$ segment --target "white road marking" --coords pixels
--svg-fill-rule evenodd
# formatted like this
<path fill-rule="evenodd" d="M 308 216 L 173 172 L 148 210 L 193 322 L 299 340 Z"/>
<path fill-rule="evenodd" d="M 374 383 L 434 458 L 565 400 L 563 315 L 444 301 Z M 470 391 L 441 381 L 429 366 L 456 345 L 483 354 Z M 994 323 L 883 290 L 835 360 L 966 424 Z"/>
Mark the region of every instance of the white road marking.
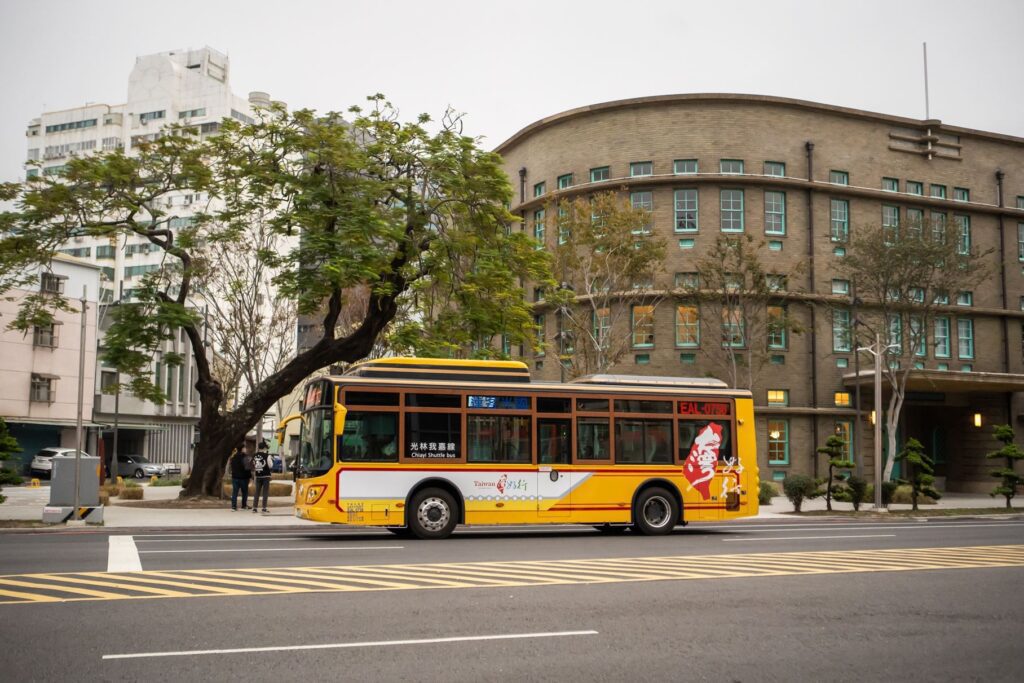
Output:
<path fill-rule="evenodd" d="M 967 524 L 936 524 L 930 523 L 923 525 L 918 525 L 909 522 L 895 525 L 882 525 L 877 523 L 873 524 L 850 526 L 841 525 L 821 526 L 794 526 L 780 525 L 774 526 L 770 529 L 760 528 L 744 528 L 736 526 L 722 527 L 714 527 L 734 534 L 759 533 L 785 531 L 837 531 L 849 530 L 853 531 L 874 530 L 911 530 L 916 531 L 933 529 L 994 527 L 1011 527 L 1015 526 L 1024 528 L 1024 524 L 1008 523 L 1001 524 L 997 523 Z M 694 529 L 705 529 L 712 528 L 701 526 Z"/>
<path fill-rule="evenodd" d="M 721 539 L 725 542 L 766 541 L 797 540 L 836 539 L 865 538 L 893 537 L 897 534 L 873 534 L 871 535 L 839 535 L 817 536 L 801 536 L 779 537 L 767 537 L 734 539 Z"/>
<path fill-rule="evenodd" d="M 107 572 L 127 572 L 142 571 L 140 557 L 135 543 L 131 535 L 110 535 L 108 539 L 108 563 Z"/>
<path fill-rule="evenodd" d="M 145 554 L 190 553 L 214 553 L 237 552 L 280 552 L 281 548 L 233 548 L 231 549 L 193 549 L 171 550 L 143 550 L 138 552 Z M 302 552 L 311 551 L 336 551 L 359 550 L 382 550 L 403 549 L 405 546 L 368 546 L 362 547 L 340 546 L 333 546 L 329 547 L 311 547 L 295 549 Z"/>
<path fill-rule="evenodd" d="M 269 652 L 372 647 L 377 647 L 485 641 L 598 635 L 597 630 L 546 632 L 438 638 L 426 639 L 356 642 L 243 648 L 157 652 L 103 655 L 103 660 L 162 657 Z"/>
<path fill-rule="evenodd" d="M 138 539 L 137 542 L 150 544 L 155 543 L 210 543 L 214 542 L 219 543 L 241 542 L 268 541 L 272 540 L 276 542 L 285 541 L 306 541 L 311 539 L 300 537 L 291 537 L 273 538 L 269 537 L 253 536 L 254 537 L 232 538 L 209 538 L 191 539 L 187 538 L 173 539 Z"/>

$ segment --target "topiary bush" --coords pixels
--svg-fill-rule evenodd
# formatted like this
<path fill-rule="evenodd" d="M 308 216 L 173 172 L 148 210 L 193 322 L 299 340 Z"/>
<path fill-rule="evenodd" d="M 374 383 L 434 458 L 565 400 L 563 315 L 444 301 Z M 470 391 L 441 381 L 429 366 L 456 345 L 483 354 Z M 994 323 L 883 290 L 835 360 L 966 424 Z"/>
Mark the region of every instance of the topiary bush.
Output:
<path fill-rule="evenodd" d="M 888 508 L 893 501 L 893 497 L 899 486 L 897 482 L 891 481 L 882 481 L 882 506 Z"/>
<path fill-rule="evenodd" d="M 783 483 L 783 489 L 786 496 L 794 505 L 794 511 L 798 513 L 801 512 L 801 507 L 804 500 L 816 497 L 819 493 L 817 482 L 812 478 L 808 476 L 800 474 L 788 475 Z"/>
<path fill-rule="evenodd" d="M 866 480 L 861 477 L 852 474 L 846 481 L 846 486 L 845 495 L 853 505 L 855 511 L 859 511 L 861 505 L 869 500 L 868 495 L 868 484 Z"/>
<path fill-rule="evenodd" d="M 142 500 L 144 497 L 144 493 L 145 489 L 140 486 L 127 484 L 119 494 L 120 499 L 125 500 Z"/>
<path fill-rule="evenodd" d="M 761 481 L 759 484 L 758 500 L 760 505 L 770 505 L 774 496 L 778 495 L 778 489 L 772 482 Z"/>

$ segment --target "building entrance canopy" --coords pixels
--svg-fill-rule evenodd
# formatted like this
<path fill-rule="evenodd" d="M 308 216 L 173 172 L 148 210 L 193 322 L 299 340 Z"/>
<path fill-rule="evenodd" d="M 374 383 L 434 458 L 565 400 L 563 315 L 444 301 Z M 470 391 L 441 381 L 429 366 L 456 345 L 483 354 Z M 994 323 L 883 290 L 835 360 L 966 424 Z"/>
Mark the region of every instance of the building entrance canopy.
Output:
<path fill-rule="evenodd" d="M 977 372 L 955 372 L 935 370 L 911 370 L 907 380 L 907 391 L 923 392 L 964 393 L 977 393 L 1024 392 L 1024 375 L 1001 373 Z M 850 373 L 843 376 L 843 384 L 847 387 L 855 387 L 859 384 L 862 391 L 872 391 L 875 377 L 872 369 L 858 373 Z M 881 381 L 883 391 L 888 392 L 889 382 L 883 377 Z"/>

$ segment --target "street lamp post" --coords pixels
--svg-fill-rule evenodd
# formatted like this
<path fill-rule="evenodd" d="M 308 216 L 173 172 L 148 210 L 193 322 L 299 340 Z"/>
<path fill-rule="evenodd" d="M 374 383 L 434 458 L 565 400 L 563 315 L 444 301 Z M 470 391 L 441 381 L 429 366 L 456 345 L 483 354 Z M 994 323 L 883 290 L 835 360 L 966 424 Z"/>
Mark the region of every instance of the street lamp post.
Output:
<path fill-rule="evenodd" d="M 882 356 L 890 349 L 899 347 L 899 345 L 882 345 L 880 335 L 876 332 L 874 345 L 856 348 L 858 353 L 863 351 L 871 353 L 874 357 L 874 505 L 876 512 L 883 511 L 882 498 L 882 460 L 881 427 L 882 412 L 881 407 L 881 384 Z"/>

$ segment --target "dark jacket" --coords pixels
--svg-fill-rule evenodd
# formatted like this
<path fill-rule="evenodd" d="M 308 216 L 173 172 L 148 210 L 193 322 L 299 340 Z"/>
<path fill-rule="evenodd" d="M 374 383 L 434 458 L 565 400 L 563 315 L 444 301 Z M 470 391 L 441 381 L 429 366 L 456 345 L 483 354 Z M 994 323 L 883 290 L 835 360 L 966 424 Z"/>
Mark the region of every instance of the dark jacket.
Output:
<path fill-rule="evenodd" d="M 242 451 L 236 453 L 232 456 L 230 465 L 232 478 L 249 480 L 251 477 L 251 473 L 248 466 L 248 456 Z"/>
<path fill-rule="evenodd" d="M 252 459 L 252 471 L 257 478 L 270 478 L 272 474 L 271 463 L 271 457 L 268 451 L 264 450 L 258 450 Z"/>

